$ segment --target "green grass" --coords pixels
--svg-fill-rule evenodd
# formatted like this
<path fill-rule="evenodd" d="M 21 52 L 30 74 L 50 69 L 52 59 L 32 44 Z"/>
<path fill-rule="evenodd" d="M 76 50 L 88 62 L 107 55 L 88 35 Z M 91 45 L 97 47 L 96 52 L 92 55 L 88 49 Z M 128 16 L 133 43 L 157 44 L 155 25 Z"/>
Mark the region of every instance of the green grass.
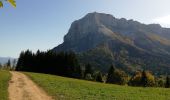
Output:
<path fill-rule="evenodd" d="M 160 88 L 148 88 L 136 87 L 122 86 L 109 84 L 105 84 L 87 81 L 79 80 L 75 79 L 67 78 L 56 76 L 44 74 L 30 73 L 24 73 L 27 75 L 41 87 L 44 89 L 52 96 L 57 100 L 100 100 L 170 100 L 170 89 Z"/>
<path fill-rule="evenodd" d="M 8 82 L 10 79 L 11 75 L 8 71 L 4 71 L 0 70 L 0 100 L 8 100 Z"/>

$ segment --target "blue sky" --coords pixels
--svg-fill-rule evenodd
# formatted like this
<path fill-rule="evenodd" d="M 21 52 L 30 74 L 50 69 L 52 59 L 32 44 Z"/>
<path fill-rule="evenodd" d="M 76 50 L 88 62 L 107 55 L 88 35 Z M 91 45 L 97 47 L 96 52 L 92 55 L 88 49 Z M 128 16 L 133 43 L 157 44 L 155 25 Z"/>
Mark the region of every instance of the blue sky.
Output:
<path fill-rule="evenodd" d="M 63 36 L 67 33 L 69 28 L 71 24 L 74 20 L 79 19 L 85 15 L 90 12 L 99 12 L 111 14 L 118 18 L 122 18 L 123 17 L 129 19 L 133 19 L 139 21 L 143 23 L 159 23 L 163 26 L 170 27 L 170 0 L 17 0 L 17 8 L 14 8 L 7 3 L 4 4 L 4 8 L 0 8 L 0 56 L 7 57 L 7 56 L 14 57 L 18 57 L 20 52 L 23 50 L 29 49 L 35 51 L 38 49 L 43 50 L 51 49 L 52 48 L 63 42 Z"/>

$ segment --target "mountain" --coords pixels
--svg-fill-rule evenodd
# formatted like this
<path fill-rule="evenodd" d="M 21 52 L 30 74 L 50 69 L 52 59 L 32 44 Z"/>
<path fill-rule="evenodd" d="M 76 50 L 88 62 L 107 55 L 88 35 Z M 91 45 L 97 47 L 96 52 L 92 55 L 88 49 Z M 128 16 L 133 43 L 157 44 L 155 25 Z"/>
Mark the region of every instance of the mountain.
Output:
<path fill-rule="evenodd" d="M 64 37 L 64 42 L 58 46 L 53 49 L 54 52 L 67 51 L 73 51 L 77 53 L 81 63 L 90 63 L 98 69 L 103 71 L 107 71 L 111 64 L 115 64 L 115 66 L 120 68 L 128 72 L 132 72 L 136 70 L 141 70 L 145 69 L 153 71 L 155 73 L 161 74 L 167 72 L 165 73 L 170 73 L 170 35 L 170 28 L 164 28 L 157 24 L 148 24 L 148 25 L 132 20 L 128 20 L 124 18 L 118 19 L 109 14 L 99 13 L 96 12 L 87 14 L 85 17 L 75 21 L 71 24 L 71 27 L 68 32 Z"/>

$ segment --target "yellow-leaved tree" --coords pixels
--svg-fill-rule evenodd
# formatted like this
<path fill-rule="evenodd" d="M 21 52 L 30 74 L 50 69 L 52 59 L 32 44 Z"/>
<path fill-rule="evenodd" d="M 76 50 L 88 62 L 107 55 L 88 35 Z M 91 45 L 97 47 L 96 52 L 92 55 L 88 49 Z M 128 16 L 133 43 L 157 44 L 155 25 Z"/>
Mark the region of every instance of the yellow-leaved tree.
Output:
<path fill-rule="evenodd" d="M 0 0 L 0 8 L 4 7 L 3 6 L 3 3 L 6 2 L 10 3 L 13 7 L 16 7 L 16 1 L 14 0 Z"/>

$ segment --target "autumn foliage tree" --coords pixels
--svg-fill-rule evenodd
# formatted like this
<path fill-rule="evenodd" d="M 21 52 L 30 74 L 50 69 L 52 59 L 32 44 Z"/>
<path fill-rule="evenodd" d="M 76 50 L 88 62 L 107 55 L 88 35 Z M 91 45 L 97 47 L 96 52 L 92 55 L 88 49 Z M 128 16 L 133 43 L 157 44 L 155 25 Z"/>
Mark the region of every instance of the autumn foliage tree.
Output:
<path fill-rule="evenodd" d="M 140 72 L 142 71 L 137 71 L 131 78 L 129 82 L 129 85 L 133 86 L 137 86 L 150 87 L 155 86 L 155 77 L 148 71 L 144 71 Z"/>

